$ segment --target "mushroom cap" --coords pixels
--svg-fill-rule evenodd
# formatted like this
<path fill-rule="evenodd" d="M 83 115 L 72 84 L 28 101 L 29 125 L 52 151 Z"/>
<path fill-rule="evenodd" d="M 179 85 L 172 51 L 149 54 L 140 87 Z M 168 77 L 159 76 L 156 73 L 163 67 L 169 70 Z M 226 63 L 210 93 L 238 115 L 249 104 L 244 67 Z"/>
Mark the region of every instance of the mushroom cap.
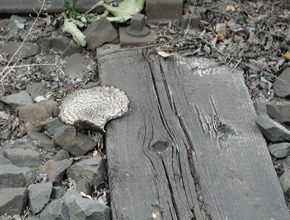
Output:
<path fill-rule="evenodd" d="M 86 129 L 99 130 L 104 130 L 105 125 L 108 121 L 121 116 L 128 111 L 130 101 L 128 97 L 125 92 L 113 86 L 100 86 L 87 89 L 82 89 L 76 90 L 66 96 L 63 100 L 60 106 L 59 119 L 60 117 L 61 121 L 67 124 L 76 125 L 84 124 L 90 127 Z"/>

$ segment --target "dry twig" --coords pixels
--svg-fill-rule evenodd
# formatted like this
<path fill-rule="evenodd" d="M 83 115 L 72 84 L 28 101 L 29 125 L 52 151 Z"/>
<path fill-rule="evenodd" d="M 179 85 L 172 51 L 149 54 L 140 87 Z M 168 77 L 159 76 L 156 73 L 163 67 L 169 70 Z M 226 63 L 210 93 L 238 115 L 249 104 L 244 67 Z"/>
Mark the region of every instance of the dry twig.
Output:
<path fill-rule="evenodd" d="M 10 59 L 8 63 L 4 68 L 0 74 L 1 78 L 0 82 L 1 82 L 3 88 L 4 88 L 3 83 L 3 82 L 5 78 L 11 71 L 11 70 L 6 73 L 5 72 L 8 68 L 12 68 L 10 66 L 10 64 L 14 58 L 23 46 L 31 32 L 37 21 L 41 13 L 41 12 L 43 9 L 45 2 L 45 0 L 43 0 L 41 7 L 38 13 L 37 12 L 37 17 L 36 17 L 34 22 L 29 30 L 27 34 L 23 40 L 23 41 L 17 50 Z M 19 55 L 19 57 L 15 63 L 14 66 L 15 66 L 18 61 L 19 61 L 20 57 Z"/>

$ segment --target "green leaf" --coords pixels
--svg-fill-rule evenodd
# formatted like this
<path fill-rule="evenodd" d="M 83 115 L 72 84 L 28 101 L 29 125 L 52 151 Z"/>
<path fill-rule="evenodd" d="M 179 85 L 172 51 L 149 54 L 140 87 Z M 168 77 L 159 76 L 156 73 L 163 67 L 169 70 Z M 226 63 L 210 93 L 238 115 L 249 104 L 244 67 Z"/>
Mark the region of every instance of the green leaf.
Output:
<path fill-rule="evenodd" d="M 130 17 L 130 18 L 134 15 L 138 13 L 142 10 L 144 6 L 145 0 L 125 0 L 119 3 L 118 2 L 118 7 L 114 7 L 109 5 L 108 3 L 104 3 L 103 6 L 112 14 L 116 17 L 123 17 L 125 20 L 129 15 Z"/>
<path fill-rule="evenodd" d="M 82 46 L 85 46 L 86 44 L 85 37 L 81 31 L 77 28 L 76 24 L 68 19 L 65 19 L 64 24 L 63 32 L 66 33 L 64 32 L 70 33 L 73 37 L 74 41 L 78 44 Z"/>

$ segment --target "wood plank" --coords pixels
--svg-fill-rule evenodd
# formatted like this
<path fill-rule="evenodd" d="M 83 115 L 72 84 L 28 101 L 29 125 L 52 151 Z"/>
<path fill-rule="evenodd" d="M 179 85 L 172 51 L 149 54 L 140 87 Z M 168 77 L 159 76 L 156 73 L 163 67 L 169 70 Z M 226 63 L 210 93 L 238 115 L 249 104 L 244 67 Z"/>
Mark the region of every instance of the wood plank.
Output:
<path fill-rule="evenodd" d="M 101 80 L 103 85 L 113 85 L 125 91 L 131 99 L 130 111 L 121 118 L 110 122 L 107 126 L 106 140 L 108 163 L 108 171 L 111 196 L 111 204 L 113 219 L 149 219 L 154 215 L 161 214 L 163 219 L 203 219 L 207 218 L 218 219 L 289 219 L 288 210 L 264 140 L 254 121 L 255 113 L 251 101 L 244 83 L 242 73 L 237 71 L 231 72 L 225 67 L 216 67 L 215 62 L 196 58 L 185 58 L 179 57 L 163 59 L 156 56 L 147 57 L 140 50 L 115 53 L 102 57 L 98 59 Z M 196 65 L 200 68 L 192 71 Z M 209 61 L 213 67 L 208 67 Z"/>
<path fill-rule="evenodd" d="M 42 1 L 36 0 L 1 0 L 0 3 L 1 4 L 0 9 L 0 13 L 32 13 L 39 12 L 40 9 L 42 4 Z M 46 0 L 44 7 L 42 11 L 44 13 L 57 13 L 62 12 L 64 11 L 63 6 L 63 0 Z M 76 5 L 77 9 L 77 12 L 83 13 L 87 11 L 98 2 L 101 0 L 78 0 L 79 3 Z M 68 1 L 71 3 L 72 5 L 72 1 Z"/>

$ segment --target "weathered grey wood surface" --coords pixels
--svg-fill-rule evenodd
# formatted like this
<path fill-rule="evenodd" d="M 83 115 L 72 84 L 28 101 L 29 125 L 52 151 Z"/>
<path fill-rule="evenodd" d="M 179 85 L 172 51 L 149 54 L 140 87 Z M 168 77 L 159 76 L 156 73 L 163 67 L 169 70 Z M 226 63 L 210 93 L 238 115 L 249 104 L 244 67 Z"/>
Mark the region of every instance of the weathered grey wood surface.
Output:
<path fill-rule="evenodd" d="M 161 215 L 163 219 L 203 219 L 207 218 L 218 219 L 290 219 L 287 207 L 263 137 L 255 124 L 255 113 L 243 79 L 242 73 L 235 71 L 231 72 L 225 67 L 217 67 L 213 61 L 209 61 L 203 58 L 187 58 L 177 57 L 164 59 L 156 56 L 147 57 L 140 50 L 115 53 L 104 56 L 98 59 L 101 80 L 103 85 L 113 85 L 125 91 L 131 99 L 130 111 L 121 118 L 110 122 L 107 126 L 106 143 L 107 149 L 109 182 L 111 194 L 111 204 L 113 219 L 149 219 L 155 215 Z"/>
<path fill-rule="evenodd" d="M 40 9 L 43 2 L 42 0 L 0 0 L 0 13 L 32 13 L 39 12 L 39 8 Z M 63 6 L 63 0 L 46 0 L 45 5 L 42 11 L 42 12 L 53 13 L 57 13 L 62 12 L 64 11 Z M 77 12 L 85 12 L 87 11 L 100 0 L 78 0 L 79 3 L 76 5 L 77 9 Z M 71 4 L 72 6 L 72 1 L 68 0 Z"/>

